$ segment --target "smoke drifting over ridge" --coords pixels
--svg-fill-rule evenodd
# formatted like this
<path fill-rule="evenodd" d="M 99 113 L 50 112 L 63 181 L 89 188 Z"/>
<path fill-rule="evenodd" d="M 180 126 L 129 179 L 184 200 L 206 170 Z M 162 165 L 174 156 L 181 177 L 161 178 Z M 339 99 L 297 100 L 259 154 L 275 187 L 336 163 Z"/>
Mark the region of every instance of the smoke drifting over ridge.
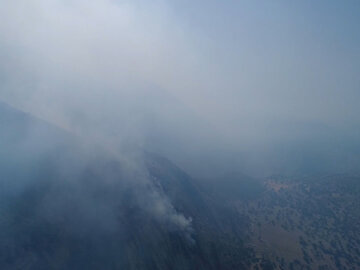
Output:
<path fill-rule="evenodd" d="M 2 131 L 0 135 L 0 171 L 1 199 L 0 212 L 17 200 L 24 200 L 29 206 L 35 204 L 35 209 L 29 208 L 27 215 L 31 215 L 31 223 L 43 222 L 60 227 L 71 235 L 91 237 L 99 235 L 126 233 L 130 225 L 138 219 L 144 219 L 145 224 L 153 221 L 166 230 L 179 233 L 191 243 L 195 242 L 192 237 L 193 231 L 191 220 L 176 210 L 169 199 L 155 179 L 148 170 L 145 162 L 151 158 L 143 153 L 137 152 L 125 153 L 111 149 L 106 145 L 93 140 L 84 141 L 82 137 L 77 137 L 45 122 L 11 108 L 0 102 L 0 127 Z M 3 218 L 0 222 L 0 226 L 5 239 L 12 241 L 13 233 Z"/>

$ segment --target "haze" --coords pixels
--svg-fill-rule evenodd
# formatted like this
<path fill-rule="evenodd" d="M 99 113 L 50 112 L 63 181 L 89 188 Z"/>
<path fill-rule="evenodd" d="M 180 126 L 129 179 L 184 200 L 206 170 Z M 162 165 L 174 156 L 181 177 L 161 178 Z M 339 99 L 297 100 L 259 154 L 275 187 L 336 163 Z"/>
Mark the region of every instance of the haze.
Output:
<path fill-rule="evenodd" d="M 76 1 L 43 0 L 25 1 L 4 0 L 1 4 L 0 45 L 0 99 L 14 106 L 64 128 L 82 137 L 114 147 L 130 148 L 137 147 L 164 154 L 192 173 L 202 175 L 240 169 L 254 175 L 296 170 L 312 165 L 317 170 L 328 171 L 341 161 L 336 170 L 355 170 L 359 161 L 360 99 L 360 33 L 358 29 L 360 6 L 357 1 L 301 1 L 297 2 L 279 1 L 113 1 L 106 0 Z"/>

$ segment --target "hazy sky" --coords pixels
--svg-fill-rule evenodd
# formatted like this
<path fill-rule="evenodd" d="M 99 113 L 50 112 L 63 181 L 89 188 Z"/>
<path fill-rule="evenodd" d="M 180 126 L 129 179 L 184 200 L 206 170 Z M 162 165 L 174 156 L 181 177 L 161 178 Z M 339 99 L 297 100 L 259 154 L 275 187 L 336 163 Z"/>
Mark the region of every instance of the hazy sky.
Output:
<path fill-rule="evenodd" d="M 217 132 L 227 140 L 235 143 L 239 140 L 263 136 L 269 126 L 276 126 L 286 130 L 287 123 L 316 123 L 338 129 L 350 129 L 360 127 L 360 15 L 360 1 L 200 1 L 178 0 L 171 1 L 49 0 L 3 0 L 0 9 L 0 99 L 48 120 L 68 128 L 98 132 L 104 125 L 125 127 L 131 130 L 135 125 L 140 139 L 144 124 L 152 112 L 162 123 L 192 129 L 187 120 L 200 119 L 210 127 L 209 132 Z"/>

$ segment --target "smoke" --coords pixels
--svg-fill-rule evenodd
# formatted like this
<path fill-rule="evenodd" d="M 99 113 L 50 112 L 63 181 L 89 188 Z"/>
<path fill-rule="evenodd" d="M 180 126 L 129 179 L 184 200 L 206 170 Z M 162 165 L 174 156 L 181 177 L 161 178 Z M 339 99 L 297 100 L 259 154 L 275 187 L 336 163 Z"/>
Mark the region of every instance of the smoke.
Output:
<path fill-rule="evenodd" d="M 0 103 L 0 127 L 2 131 L 0 135 L 0 167 L 1 203 L 0 210 L 6 213 L 5 209 L 15 201 L 19 201 L 19 205 L 24 204 L 23 208 L 28 208 L 26 215 L 31 215 L 30 223 L 45 222 L 59 228 L 72 235 L 92 237 L 99 235 L 118 234 L 124 234 L 134 226 L 141 226 L 147 219 L 161 225 L 165 230 L 174 231 L 182 235 L 191 243 L 193 231 L 191 218 L 187 218 L 181 213 L 177 211 L 163 190 L 160 182 L 154 180 L 144 163 L 146 158 L 142 152 L 133 150 L 126 152 L 110 148 L 110 144 L 84 137 L 74 135 L 36 118 L 13 109 L 4 104 Z M 11 238 L 12 231 L 4 222 L 5 218 L 0 223 L 3 231 L 9 231 L 7 238 Z M 18 211 L 13 210 L 15 217 Z"/>
<path fill-rule="evenodd" d="M 123 156 L 113 155 L 101 147 L 95 148 L 86 145 L 85 149 L 65 154 L 64 160 L 57 159 L 53 165 L 56 169 L 55 181 L 46 193 L 39 209 L 39 214 L 51 223 L 59 224 L 71 233 L 90 235 L 99 234 L 107 234 L 122 231 L 131 226 L 137 226 L 148 217 L 163 226 L 166 230 L 178 232 L 191 242 L 193 230 L 191 218 L 187 218 L 175 209 L 167 195 L 163 192 L 161 184 L 156 182 L 142 163 L 143 158 L 140 153 L 136 157 L 127 155 Z"/>

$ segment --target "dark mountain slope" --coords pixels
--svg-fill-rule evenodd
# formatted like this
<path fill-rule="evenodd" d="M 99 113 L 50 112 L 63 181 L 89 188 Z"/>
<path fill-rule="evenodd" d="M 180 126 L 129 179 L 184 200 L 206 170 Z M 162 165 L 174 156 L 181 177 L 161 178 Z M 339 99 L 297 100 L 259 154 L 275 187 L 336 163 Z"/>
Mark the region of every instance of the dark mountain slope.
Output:
<path fill-rule="evenodd" d="M 0 183 L 1 187 L 0 214 L 0 269 L 220 269 L 244 269 L 251 257 L 250 251 L 242 246 L 241 237 L 242 221 L 229 210 L 222 209 L 197 188 L 190 176 L 165 159 L 151 154 L 138 155 L 134 158 L 119 158 L 98 147 L 86 147 L 71 135 L 47 123 L 11 108 L 0 103 L 0 161 Z"/>

